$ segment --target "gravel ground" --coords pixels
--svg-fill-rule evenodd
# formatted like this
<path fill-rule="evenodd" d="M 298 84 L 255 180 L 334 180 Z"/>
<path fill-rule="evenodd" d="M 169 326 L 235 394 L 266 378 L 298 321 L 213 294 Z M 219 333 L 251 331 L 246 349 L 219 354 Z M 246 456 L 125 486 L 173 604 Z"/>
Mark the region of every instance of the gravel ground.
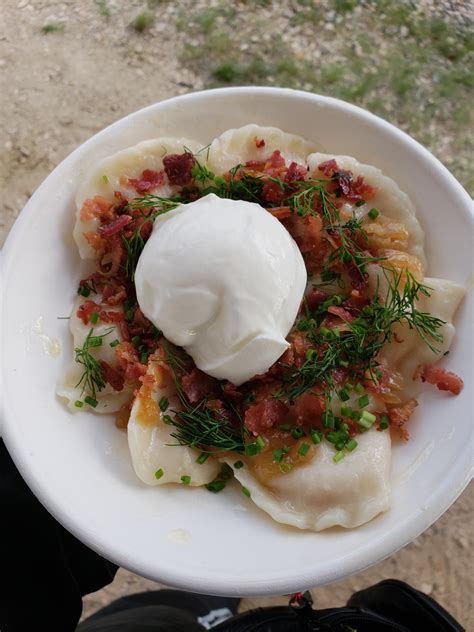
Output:
<path fill-rule="evenodd" d="M 0 22 L 0 245 L 5 238 L 15 218 L 31 194 L 49 172 L 73 149 L 100 129 L 128 113 L 158 100 L 209 85 L 207 69 L 182 61 L 182 47 L 189 43 L 185 30 L 176 30 L 176 21 L 188 12 L 223 6 L 217 2 L 175 2 L 110 0 L 106 2 L 34 0 L 2 0 Z M 472 485 L 439 521 L 409 546 L 376 566 L 355 576 L 314 591 L 317 607 L 341 605 L 353 591 L 388 577 L 403 579 L 437 599 L 469 629 L 474 629 L 472 531 L 474 495 Z M 113 585 L 85 598 L 84 615 L 89 614 L 118 596 L 157 587 L 154 583 L 121 570 Z M 423 0 L 417 5 L 433 14 L 442 15 L 462 28 L 472 25 L 474 10 L 472 1 Z M 294 15 L 296 2 L 235 2 L 245 21 L 252 22 L 253 4 L 261 4 L 268 13 Z M 154 12 L 155 20 L 140 33 L 129 25 L 143 12 Z M 241 609 L 269 603 L 286 603 L 287 598 L 245 599 Z M 450 140 L 437 145 L 437 155 L 449 164 L 453 145 Z M 301 28 L 301 37 L 311 38 L 311 30 L 306 23 Z M 328 9 L 328 2 L 316 3 L 319 8 Z M 302 54 L 295 43 L 295 56 Z M 310 43 L 317 55 L 313 38 Z"/>

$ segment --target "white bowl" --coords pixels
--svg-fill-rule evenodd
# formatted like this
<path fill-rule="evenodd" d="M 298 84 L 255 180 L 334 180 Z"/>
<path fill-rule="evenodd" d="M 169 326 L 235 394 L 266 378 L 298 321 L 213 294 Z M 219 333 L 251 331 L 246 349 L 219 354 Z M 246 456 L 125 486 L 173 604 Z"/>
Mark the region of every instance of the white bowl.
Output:
<path fill-rule="evenodd" d="M 393 448 L 393 497 L 391 510 L 355 530 L 334 529 L 319 533 L 303 532 L 277 524 L 252 505 L 236 488 L 214 496 L 205 490 L 173 487 L 149 488 L 140 482 L 132 470 L 125 434 L 116 429 L 112 420 L 84 412 L 72 416 L 54 396 L 55 382 L 70 360 L 72 352 L 67 320 L 57 319 L 69 315 L 80 275 L 78 256 L 72 238 L 75 190 L 85 169 L 106 155 L 158 135 L 187 136 L 205 144 L 225 130 L 252 122 L 275 126 L 317 142 L 324 151 L 350 155 L 379 167 L 402 187 L 415 203 L 426 234 L 429 275 L 466 283 L 470 269 L 472 201 L 451 174 L 424 148 L 398 129 L 365 111 L 335 99 L 284 89 L 262 88 L 232 88 L 195 93 L 158 103 L 128 116 L 94 136 L 60 164 L 33 195 L 9 235 L 4 252 L 3 376 L 4 380 L 3 437 L 18 468 L 38 498 L 61 523 L 88 546 L 123 567 L 166 584 L 198 592 L 244 596 L 287 593 L 339 579 L 375 563 L 410 542 L 446 511 L 470 480 L 472 433 L 471 423 L 472 371 L 468 296 L 456 317 L 457 337 L 445 365 L 462 376 L 466 386 L 460 397 L 451 397 L 432 389 L 410 424 L 411 441 Z M 47 354 L 48 336 L 59 339 L 62 351 L 59 358 Z"/>

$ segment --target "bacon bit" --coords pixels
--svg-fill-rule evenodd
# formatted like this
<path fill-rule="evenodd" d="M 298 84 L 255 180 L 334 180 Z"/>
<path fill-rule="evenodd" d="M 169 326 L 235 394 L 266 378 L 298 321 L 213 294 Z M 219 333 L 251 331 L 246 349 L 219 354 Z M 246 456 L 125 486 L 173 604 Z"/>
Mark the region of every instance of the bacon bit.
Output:
<path fill-rule="evenodd" d="M 174 154 L 168 155 L 163 158 L 164 169 L 170 183 L 176 185 L 185 185 L 190 183 L 192 179 L 192 169 L 196 162 L 194 156 L 189 152 L 185 152 L 182 154 Z"/>
<path fill-rule="evenodd" d="M 289 334 L 289 339 L 292 345 L 294 353 L 294 364 L 299 368 L 305 363 L 306 359 L 306 352 L 310 347 L 310 346 L 303 332 L 295 331 Z"/>
<path fill-rule="evenodd" d="M 256 136 L 255 138 L 255 143 L 256 147 L 260 149 L 261 148 L 265 147 L 265 140 L 263 139 L 258 139 Z"/>
<path fill-rule="evenodd" d="M 332 177 L 332 176 L 335 172 L 340 170 L 339 169 L 337 163 L 335 159 L 330 159 L 330 160 L 320 163 L 317 168 L 325 175 L 328 177 Z"/>
<path fill-rule="evenodd" d="M 102 257 L 99 264 L 100 272 L 103 276 L 110 277 L 115 275 L 118 271 L 125 254 L 123 243 L 118 235 L 113 235 L 107 242 L 107 252 Z"/>
<path fill-rule="evenodd" d="M 324 400 L 320 397 L 306 392 L 297 398 L 294 404 L 290 408 L 290 422 L 300 426 L 315 426 L 320 422 L 322 414 L 325 408 Z"/>
<path fill-rule="evenodd" d="M 284 190 L 278 182 L 268 181 L 263 184 L 262 190 L 262 196 L 264 201 L 268 203 L 275 203 L 280 204 L 286 195 Z"/>
<path fill-rule="evenodd" d="M 346 196 L 350 201 L 368 200 L 374 196 L 376 192 L 376 188 L 364 182 L 364 178 L 362 176 L 358 176 L 355 181 L 353 180 L 350 185 L 350 189 Z"/>
<path fill-rule="evenodd" d="M 307 173 L 307 168 L 294 162 L 292 162 L 288 168 L 284 178 L 285 183 L 291 183 L 295 181 L 299 181 L 304 180 Z"/>
<path fill-rule="evenodd" d="M 322 303 L 330 296 L 325 292 L 318 289 L 313 289 L 305 296 L 305 300 L 302 304 L 301 312 L 305 310 L 304 309 L 305 302 L 308 308 L 311 312 L 315 311 L 321 303 Z"/>
<path fill-rule="evenodd" d="M 401 437 L 405 440 L 408 440 L 409 436 L 408 431 L 404 427 L 404 426 L 412 414 L 414 410 L 418 405 L 418 401 L 412 399 L 399 407 L 395 407 L 390 409 L 388 413 L 390 424 L 397 427 Z"/>
<path fill-rule="evenodd" d="M 347 376 L 347 372 L 344 368 L 340 367 L 336 367 L 332 372 L 332 376 L 335 382 L 339 384 L 346 380 Z"/>
<path fill-rule="evenodd" d="M 358 315 L 363 308 L 370 303 L 369 299 L 358 291 L 353 289 L 351 292 L 350 298 L 342 303 L 342 307 L 354 315 Z"/>
<path fill-rule="evenodd" d="M 458 375 L 443 368 L 432 365 L 423 365 L 418 368 L 414 378 L 420 377 L 423 382 L 427 382 L 430 384 L 436 385 L 439 390 L 444 391 L 448 391 L 454 395 L 458 395 L 462 391 L 464 384 L 462 379 Z"/>
<path fill-rule="evenodd" d="M 95 231 L 87 231 L 82 234 L 91 247 L 99 252 L 104 250 L 106 245 L 106 241 Z"/>
<path fill-rule="evenodd" d="M 142 172 L 140 179 L 128 178 L 127 181 L 128 186 L 135 188 L 138 193 L 146 193 L 160 186 L 164 183 L 165 173 L 163 170 L 159 172 L 152 170 L 147 169 Z"/>
<path fill-rule="evenodd" d="M 280 170 L 285 167 L 285 160 L 280 151 L 276 149 L 267 160 L 265 164 L 264 171 L 270 175 L 274 175 L 270 171 L 276 170 Z"/>
<path fill-rule="evenodd" d="M 125 288 L 122 284 L 116 287 L 111 284 L 105 284 L 102 291 L 102 300 L 108 304 L 112 306 L 116 305 L 125 301 L 127 297 L 127 293 Z"/>
<path fill-rule="evenodd" d="M 277 362 L 278 364 L 286 366 L 293 366 L 295 362 L 295 356 L 294 349 L 292 345 L 290 345 L 290 346 L 280 357 Z"/>
<path fill-rule="evenodd" d="M 288 206 L 277 206 L 279 207 L 267 208 L 266 210 L 275 217 L 279 220 L 282 220 L 287 218 L 291 216 L 292 214 L 291 208 Z"/>
<path fill-rule="evenodd" d="M 99 313 L 99 317 L 102 322 L 107 323 L 121 323 L 124 319 L 124 313 L 121 311 L 111 311 L 101 310 Z"/>
<path fill-rule="evenodd" d="M 265 166 L 266 162 L 264 161 L 250 160 L 245 163 L 245 167 L 249 170 L 251 171 L 263 173 Z"/>
<path fill-rule="evenodd" d="M 317 249 L 321 242 L 322 238 L 322 221 L 319 215 L 316 216 L 310 215 L 303 217 L 294 214 L 283 222 L 285 226 L 296 242 L 302 253 L 309 253 Z"/>
<path fill-rule="evenodd" d="M 128 224 L 132 221 L 132 217 L 129 215 L 123 214 L 109 223 L 101 226 L 98 228 L 98 232 L 102 237 L 107 238 L 119 232 Z"/>
<path fill-rule="evenodd" d="M 124 379 L 123 375 L 106 362 L 102 360 L 100 362 L 100 367 L 104 378 L 106 382 L 110 384 L 114 390 L 118 391 L 122 391 L 124 386 Z"/>
<path fill-rule="evenodd" d="M 83 203 L 80 213 L 80 221 L 87 222 L 96 218 L 100 219 L 101 221 L 110 220 L 113 218 L 113 208 L 114 204 L 103 197 L 97 195 L 90 199 L 86 199 Z"/>
<path fill-rule="evenodd" d="M 100 305 L 91 300 L 87 300 L 80 305 L 76 313 L 77 317 L 82 320 L 83 324 L 85 325 L 89 324 L 90 316 L 95 312 L 99 314 L 101 309 Z"/>
<path fill-rule="evenodd" d="M 336 305 L 328 307 L 327 312 L 331 314 L 335 315 L 339 317 L 345 322 L 349 323 L 353 322 L 354 318 L 354 317 L 349 311 L 345 309 L 341 306 L 334 306 Z"/>
<path fill-rule="evenodd" d="M 222 389 L 225 396 L 231 399 L 235 399 L 239 400 L 243 398 L 244 394 L 240 392 L 236 386 L 232 383 L 231 382 L 227 382 L 223 385 Z"/>
<path fill-rule="evenodd" d="M 129 329 L 128 324 L 124 318 L 118 322 L 118 328 L 122 337 L 123 341 L 127 342 L 131 340 L 131 337 Z"/>
<path fill-rule="evenodd" d="M 365 290 L 368 286 L 368 280 L 369 278 L 367 273 L 362 273 L 358 267 L 353 264 L 349 264 L 346 268 L 348 273 L 349 279 L 352 287 L 358 291 Z"/>
<path fill-rule="evenodd" d="M 138 382 L 139 378 L 145 374 L 148 368 L 140 362 L 138 354 L 135 348 L 131 342 L 125 341 L 116 347 L 115 352 L 117 358 L 121 369 L 122 369 L 126 382 Z"/>
<path fill-rule="evenodd" d="M 190 403 L 196 403 L 205 397 L 216 394 L 218 385 L 217 380 L 195 367 L 194 367 L 191 372 L 185 375 L 182 379 L 181 383 L 183 391 Z"/>
<path fill-rule="evenodd" d="M 245 427 L 256 436 L 284 422 L 288 412 L 288 408 L 284 403 L 279 400 L 273 399 L 267 399 L 251 406 L 246 410 L 244 419 Z"/>
<path fill-rule="evenodd" d="M 116 427 L 123 430 L 127 429 L 131 411 L 131 408 L 134 400 L 133 399 L 129 402 L 125 403 L 117 412 L 115 416 L 115 423 Z"/>

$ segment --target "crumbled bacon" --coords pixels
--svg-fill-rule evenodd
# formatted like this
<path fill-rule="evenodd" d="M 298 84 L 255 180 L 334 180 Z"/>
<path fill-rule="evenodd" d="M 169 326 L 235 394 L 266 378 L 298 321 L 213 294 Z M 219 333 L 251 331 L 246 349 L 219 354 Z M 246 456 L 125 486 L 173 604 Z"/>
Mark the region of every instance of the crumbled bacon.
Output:
<path fill-rule="evenodd" d="M 291 216 L 292 214 L 291 208 L 288 206 L 277 206 L 279 207 L 267 208 L 266 210 L 279 220 L 282 220 L 287 218 Z"/>
<path fill-rule="evenodd" d="M 390 424 L 394 426 L 398 429 L 401 436 L 404 440 L 408 440 L 409 436 L 408 432 L 404 426 L 412 414 L 414 410 L 418 404 L 416 400 L 412 399 L 407 402 L 401 406 L 395 407 L 390 409 L 388 413 Z"/>
<path fill-rule="evenodd" d="M 187 398 L 192 403 L 197 403 L 202 399 L 218 392 L 218 384 L 217 380 L 195 367 L 194 367 L 191 372 L 183 376 L 181 383 L 183 391 Z"/>
<path fill-rule="evenodd" d="M 287 183 L 291 183 L 296 181 L 300 181 L 304 180 L 307 173 L 307 168 L 294 162 L 292 162 L 289 166 L 285 175 L 284 180 Z"/>
<path fill-rule="evenodd" d="M 127 293 L 125 288 L 122 284 L 117 286 L 111 283 L 107 283 L 103 286 L 102 293 L 102 300 L 108 304 L 112 306 L 117 305 L 124 302 L 127 298 Z"/>
<path fill-rule="evenodd" d="M 454 373 L 443 368 L 432 365 L 424 365 L 419 367 L 418 368 L 415 377 L 420 377 L 423 382 L 427 382 L 430 384 L 436 385 L 439 390 L 443 391 L 447 391 L 457 396 L 462 391 L 464 384 L 462 379 Z"/>
<path fill-rule="evenodd" d="M 285 226 L 296 242 L 299 248 L 302 253 L 308 253 L 317 249 L 321 242 L 322 238 L 322 221 L 320 216 L 309 215 L 305 217 L 301 217 L 294 214 L 283 222 Z"/>
<path fill-rule="evenodd" d="M 79 319 L 81 319 L 84 325 L 88 325 L 89 324 L 92 313 L 96 313 L 99 314 L 101 309 L 100 305 L 91 300 L 87 300 L 82 303 L 77 310 L 76 314 Z"/>
<path fill-rule="evenodd" d="M 342 169 L 338 167 L 336 160 L 332 159 L 318 165 L 318 169 L 328 177 L 336 179 L 341 192 L 349 200 L 353 202 L 369 199 L 374 196 L 376 189 L 365 182 L 363 176 L 358 176 L 355 179 L 351 171 Z"/>
<path fill-rule="evenodd" d="M 111 220 L 114 214 L 113 210 L 114 204 L 102 196 L 97 195 L 90 199 L 86 199 L 81 207 L 80 216 L 81 221 L 86 222 L 96 218 L 100 219 L 102 221 Z"/>
<path fill-rule="evenodd" d="M 256 147 L 260 149 L 261 148 L 265 147 L 265 140 L 263 139 L 258 139 L 256 136 L 255 138 L 255 143 Z"/>
<path fill-rule="evenodd" d="M 352 288 L 353 288 L 359 291 L 365 290 L 368 286 L 368 282 L 369 278 L 367 273 L 362 271 L 354 264 L 350 264 L 346 267 L 348 274 L 349 278 Z"/>
<path fill-rule="evenodd" d="M 285 167 L 285 160 L 280 151 L 276 149 L 267 160 L 263 171 L 269 175 L 276 175 L 275 172 L 280 173 Z"/>
<path fill-rule="evenodd" d="M 335 315 L 342 319 L 345 322 L 350 323 L 354 321 L 354 316 L 347 310 L 343 307 L 334 305 L 327 308 L 327 312 L 331 314 Z"/>
<path fill-rule="evenodd" d="M 102 225 L 98 228 L 98 232 L 102 237 L 107 238 L 115 234 L 120 232 L 124 227 L 132 221 L 132 217 L 128 215 L 124 214 L 104 225 Z"/>
<path fill-rule="evenodd" d="M 194 156 L 189 152 L 185 152 L 182 154 L 171 154 L 164 157 L 163 160 L 164 169 L 169 180 L 170 184 L 183 186 L 189 184 L 192 180 L 192 169 L 196 162 Z"/>
<path fill-rule="evenodd" d="M 124 379 L 123 375 L 106 362 L 102 360 L 100 362 L 100 367 L 104 378 L 106 382 L 110 384 L 114 390 L 118 391 L 122 391 L 124 386 Z"/>
<path fill-rule="evenodd" d="M 107 242 L 107 250 L 102 257 L 99 264 L 100 273 L 104 276 L 110 277 L 115 275 L 119 270 L 123 258 L 125 258 L 125 252 L 123 243 L 118 234 L 110 236 Z"/>
<path fill-rule="evenodd" d="M 137 382 L 141 376 L 145 375 L 147 368 L 144 364 L 141 363 L 137 352 L 132 343 L 125 341 L 120 344 L 116 347 L 115 352 L 117 358 L 120 366 L 124 374 L 125 381 L 130 382 Z"/>
<path fill-rule="evenodd" d="M 262 191 L 262 196 L 264 201 L 268 203 L 273 203 L 280 204 L 286 196 L 285 192 L 278 182 L 272 181 L 267 181 L 263 184 Z"/>
<path fill-rule="evenodd" d="M 99 252 L 104 250 L 106 245 L 105 239 L 100 236 L 97 232 L 93 231 L 87 231 L 83 233 L 84 237 L 93 249 Z"/>
<path fill-rule="evenodd" d="M 165 172 L 163 171 L 158 172 L 150 169 L 145 169 L 142 173 L 141 177 L 137 179 L 132 178 L 128 178 L 127 183 L 131 187 L 135 188 L 138 193 L 147 193 L 160 186 L 164 183 L 165 176 Z"/>
<path fill-rule="evenodd" d="M 317 168 L 325 175 L 328 177 L 333 177 L 331 176 L 335 173 L 334 172 L 338 171 L 338 167 L 337 163 L 335 159 L 330 159 L 330 160 L 320 163 Z"/>
<path fill-rule="evenodd" d="M 245 411 L 244 423 L 248 430 L 256 436 L 269 430 L 285 422 L 288 411 L 288 407 L 284 403 L 279 400 L 273 399 L 267 399 L 251 406 Z"/>
<path fill-rule="evenodd" d="M 325 292 L 321 290 L 317 289 L 312 289 L 305 297 L 305 302 L 302 303 L 302 311 L 304 311 L 304 307 L 305 303 L 308 308 L 311 312 L 315 311 L 321 303 L 322 303 L 327 299 L 329 295 Z"/>
<path fill-rule="evenodd" d="M 297 398 L 294 404 L 290 408 L 290 421 L 299 426 L 317 426 L 320 422 L 322 414 L 325 408 L 324 400 L 320 397 L 306 392 Z"/>

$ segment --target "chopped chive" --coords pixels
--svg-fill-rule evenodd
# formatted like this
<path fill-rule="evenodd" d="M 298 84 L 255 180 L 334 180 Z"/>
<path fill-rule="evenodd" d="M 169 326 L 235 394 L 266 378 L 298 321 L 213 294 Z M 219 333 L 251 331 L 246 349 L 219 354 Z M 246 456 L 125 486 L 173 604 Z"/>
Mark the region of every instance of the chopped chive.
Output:
<path fill-rule="evenodd" d="M 280 462 L 282 461 L 285 454 L 285 453 L 283 449 L 276 449 L 272 451 L 272 453 L 274 462 Z"/>
<path fill-rule="evenodd" d="M 131 342 L 136 346 L 140 345 L 141 341 L 141 337 L 138 335 L 133 337 L 132 336 Z"/>
<path fill-rule="evenodd" d="M 76 400 L 74 405 L 78 408 L 82 408 L 83 406 L 83 402 L 80 400 Z"/>
<path fill-rule="evenodd" d="M 350 399 L 350 395 L 349 394 L 345 389 L 341 389 L 339 392 L 339 397 L 341 400 L 342 401 L 347 401 Z"/>
<path fill-rule="evenodd" d="M 323 424 L 325 428 L 334 428 L 335 426 L 335 420 L 333 414 L 331 410 L 327 410 L 323 413 L 322 418 Z"/>
<path fill-rule="evenodd" d="M 78 289 L 78 294 L 84 297 L 88 297 L 90 294 L 90 288 L 85 285 L 80 285 Z"/>
<path fill-rule="evenodd" d="M 321 441 L 322 437 L 322 433 L 316 430 L 312 430 L 310 434 L 312 441 L 315 444 L 319 444 Z"/>
<path fill-rule="evenodd" d="M 345 417 L 351 417 L 352 412 L 353 412 L 351 407 L 349 406 L 341 406 L 341 415 Z"/>
<path fill-rule="evenodd" d="M 191 476 L 187 475 L 183 475 L 181 478 L 182 483 L 185 485 L 189 485 L 191 481 Z"/>
<path fill-rule="evenodd" d="M 244 465 L 244 463 L 240 460 L 239 460 L 234 463 L 234 468 L 237 469 L 241 469 Z"/>
<path fill-rule="evenodd" d="M 340 451 L 338 451 L 333 457 L 333 461 L 337 463 L 341 461 L 344 457 L 344 452 Z"/>
<path fill-rule="evenodd" d="M 345 368 L 347 368 L 349 366 L 349 362 L 348 361 L 339 359 L 338 362 L 339 365 Z"/>
<path fill-rule="evenodd" d="M 291 431 L 291 425 L 287 423 L 283 424 L 282 423 L 279 427 L 280 430 L 285 431 Z"/>
<path fill-rule="evenodd" d="M 309 444 L 305 442 L 301 444 L 298 450 L 298 454 L 302 456 L 306 456 L 310 448 L 310 444 Z"/>
<path fill-rule="evenodd" d="M 90 396 L 86 396 L 84 399 L 84 402 L 88 404 L 92 407 L 94 408 L 97 407 L 98 403 L 98 401 L 94 398 Z"/>
<path fill-rule="evenodd" d="M 163 477 L 164 473 L 163 469 L 161 468 L 156 471 L 155 472 L 155 478 L 158 480 Z"/>
<path fill-rule="evenodd" d="M 110 183 L 109 182 L 109 179 L 107 175 L 104 174 L 102 177 L 103 182 L 106 184 Z"/>
<path fill-rule="evenodd" d="M 173 419 L 168 415 L 162 415 L 162 419 L 165 424 L 169 425 L 173 425 Z"/>
<path fill-rule="evenodd" d="M 251 494 L 247 487 L 243 486 L 242 487 L 242 493 L 246 496 L 250 498 Z"/>
<path fill-rule="evenodd" d="M 202 464 L 208 459 L 210 455 L 209 453 L 204 453 L 204 452 L 200 454 L 196 460 L 196 463 L 201 464 Z"/>
<path fill-rule="evenodd" d="M 258 436 L 256 440 L 256 444 L 258 445 L 260 449 L 263 449 L 265 446 L 266 445 L 264 439 L 260 436 Z"/>
<path fill-rule="evenodd" d="M 293 466 L 291 463 L 287 463 L 283 462 L 284 463 L 280 463 L 279 467 L 280 471 L 284 474 L 287 473 L 291 470 Z"/>
<path fill-rule="evenodd" d="M 358 443 L 355 439 L 352 439 L 347 442 L 346 446 L 345 446 L 347 450 L 351 452 L 352 451 L 357 447 Z"/>
<path fill-rule="evenodd" d="M 245 445 L 245 454 L 249 456 L 254 456 L 260 452 L 261 448 L 256 441 Z"/>
<path fill-rule="evenodd" d="M 135 312 L 135 308 L 133 307 L 127 310 L 126 309 L 125 316 L 126 320 L 129 321 L 133 320 L 133 319 Z"/>
<path fill-rule="evenodd" d="M 292 429 L 291 433 L 293 438 L 296 439 L 301 438 L 304 434 L 304 433 L 303 429 L 299 427 L 296 427 Z"/>
<path fill-rule="evenodd" d="M 367 411 L 363 411 L 357 423 L 361 426 L 368 429 L 372 426 L 376 419 L 375 415 Z"/>
<path fill-rule="evenodd" d="M 120 344 L 120 341 L 117 339 L 116 339 L 110 343 L 109 342 L 110 346 L 110 347 L 114 347 Z"/>
<path fill-rule="evenodd" d="M 320 330 L 320 334 L 324 336 L 330 336 L 331 334 L 331 330 L 325 327 L 321 327 Z"/>
<path fill-rule="evenodd" d="M 345 389 L 349 391 L 353 390 L 354 386 L 350 383 L 346 383 L 344 387 Z"/>
<path fill-rule="evenodd" d="M 358 404 L 359 408 L 363 408 L 367 406 L 369 403 L 369 396 L 366 394 L 364 395 L 358 399 Z"/>
<path fill-rule="evenodd" d="M 223 480 L 216 480 L 207 484 L 206 487 L 208 490 L 214 493 L 217 493 L 224 489 L 227 483 Z"/>
<path fill-rule="evenodd" d="M 369 218 L 373 220 L 374 220 L 378 217 L 379 213 L 378 209 L 374 208 L 372 208 L 368 213 Z"/>
<path fill-rule="evenodd" d="M 88 340 L 88 348 L 93 348 L 101 346 L 103 337 L 101 336 L 90 336 Z"/>
<path fill-rule="evenodd" d="M 89 320 L 92 324 L 96 324 L 98 322 L 99 318 L 99 314 L 96 312 L 92 312 L 89 318 Z"/>
<path fill-rule="evenodd" d="M 357 383 L 354 388 L 355 391 L 360 394 L 364 393 L 364 388 L 362 384 L 358 383 Z"/>
<path fill-rule="evenodd" d="M 360 207 L 364 205 L 365 204 L 365 200 L 361 199 L 362 200 L 358 200 L 355 204 L 356 207 Z"/>
<path fill-rule="evenodd" d="M 159 407 L 162 412 L 164 412 L 168 409 L 169 403 L 169 401 L 167 397 L 164 396 L 160 398 L 159 403 Z"/>
<path fill-rule="evenodd" d="M 314 349 L 308 349 L 306 352 L 306 358 L 308 361 L 312 361 L 317 358 L 317 351 Z"/>
<path fill-rule="evenodd" d="M 387 429 L 389 426 L 389 421 L 388 416 L 384 415 L 381 415 L 380 419 L 379 426 L 381 429 Z"/>

